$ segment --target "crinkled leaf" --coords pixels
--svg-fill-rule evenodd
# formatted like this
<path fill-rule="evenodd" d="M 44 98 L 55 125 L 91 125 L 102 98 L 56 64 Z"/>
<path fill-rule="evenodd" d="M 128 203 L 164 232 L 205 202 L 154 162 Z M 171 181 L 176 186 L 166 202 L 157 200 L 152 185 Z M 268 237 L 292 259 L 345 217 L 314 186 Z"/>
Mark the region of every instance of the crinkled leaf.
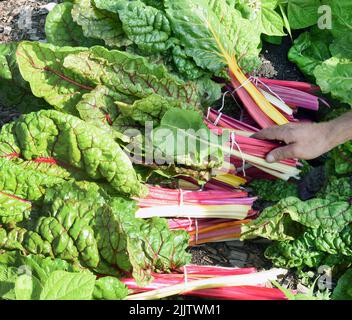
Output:
<path fill-rule="evenodd" d="M 61 110 L 71 113 L 76 114 L 75 106 L 81 99 L 83 94 L 87 93 L 94 89 L 86 78 L 76 74 L 70 70 L 63 68 L 63 64 L 64 60 L 67 55 L 86 51 L 88 49 L 82 48 L 77 48 L 65 47 L 61 48 L 48 44 L 36 42 L 23 42 L 18 46 L 17 55 L 17 59 L 21 73 L 24 79 L 29 82 L 33 93 L 37 97 L 44 98 L 48 103 Z"/>
<path fill-rule="evenodd" d="M 142 125 L 144 125 L 146 121 L 154 121 L 154 125 L 158 125 L 161 119 L 167 111 L 174 107 L 182 108 L 183 106 L 187 108 L 187 105 L 183 104 L 179 101 L 175 100 L 169 100 L 161 96 L 153 94 L 145 98 L 138 100 L 131 105 L 121 102 L 116 103 L 119 109 L 123 116 L 129 117 Z"/>
<path fill-rule="evenodd" d="M 62 178 L 48 175 L 24 166 L 20 166 L 15 162 L 5 159 L 0 159 L 0 168 L 1 172 L 0 179 L 0 191 L 12 195 L 14 195 L 24 200 L 31 201 L 40 201 L 43 197 L 45 190 L 49 187 L 64 181 Z M 22 205 L 17 208 L 22 208 L 28 207 L 30 206 L 22 201 Z M 4 140 L 0 138 L 0 146 Z M 16 202 L 14 198 L 12 203 Z M 0 136 L 5 137 L 1 133 Z M 11 205 L 11 202 L 7 203 Z"/>
<path fill-rule="evenodd" d="M 200 92 L 199 88 L 194 82 L 186 82 L 170 74 L 164 65 L 150 64 L 145 58 L 120 51 L 114 50 L 110 51 L 102 47 L 97 46 L 92 48 L 88 51 L 70 55 L 66 57 L 64 67 L 71 70 L 97 85 L 101 84 L 114 91 L 138 98 L 145 98 L 152 94 L 158 94 L 166 98 L 177 99 L 186 103 L 192 103 L 197 106 L 204 92 Z"/>
<path fill-rule="evenodd" d="M 17 197 L 10 196 L 0 192 L 0 224 L 14 223 L 19 222 L 29 217 L 31 208 L 31 203 L 17 198 Z"/>
<path fill-rule="evenodd" d="M 290 197 L 280 201 L 279 203 L 274 206 L 267 208 L 261 213 L 259 217 L 248 224 L 242 225 L 241 230 L 241 239 L 250 239 L 258 237 L 263 237 L 272 240 L 276 240 L 281 241 L 294 239 L 294 237 L 300 233 L 302 228 L 297 224 L 294 223 L 290 215 L 287 214 L 286 207 L 299 202 L 298 198 Z"/>
<path fill-rule="evenodd" d="M 249 185 L 253 189 L 256 195 L 257 195 L 262 199 L 266 201 L 279 201 L 282 199 L 289 197 L 298 197 L 298 189 L 296 184 L 281 180 L 255 180 Z"/>
<path fill-rule="evenodd" d="M 105 41 L 106 45 L 113 47 L 121 47 L 130 44 L 130 41 L 126 38 L 122 28 L 121 22 L 117 14 L 112 13 L 104 10 L 100 10 L 95 7 L 93 0 L 76 0 L 73 7 L 72 12 L 73 20 L 82 27 L 84 35 L 89 38 L 101 39 Z"/>
<path fill-rule="evenodd" d="M 273 262 L 276 266 L 288 268 L 308 266 L 309 267 L 318 267 L 325 264 L 333 265 L 344 264 L 347 260 L 351 261 L 351 256 L 352 252 L 351 248 L 352 238 L 352 233 L 350 227 L 346 226 L 341 232 L 328 230 L 323 227 L 316 229 L 309 229 L 299 237 L 292 241 L 286 241 L 278 242 L 268 248 L 265 253 L 265 256 Z"/>
<path fill-rule="evenodd" d="M 251 238 L 258 236 L 264 237 L 273 240 L 292 240 L 303 227 L 315 228 L 324 228 L 338 232 L 345 228 L 348 224 L 352 222 L 352 205 L 348 202 L 331 199 L 314 199 L 303 202 L 298 199 L 293 197 L 289 197 L 280 201 L 277 205 L 265 209 L 257 219 L 242 227 L 242 236 L 244 239 Z"/>
<path fill-rule="evenodd" d="M 43 208 L 46 215 L 23 224 L 23 228 L 15 227 L 16 228 L 6 227 L 0 228 L 0 249 L 7 250 L 18 250 L 27 255 L 32 254 L 59 258 L 74 264 L 86 266 L 101 274 L 119 274 L 119 272 L 132 272 L 138 283 L 142 285 L 150 281 L 152 272 L 168 272 L 189 262 L 189 256 L 185 251 L 188 245 L 188 234 L 183 231 L 170 231 L 166 220 L 158 219 L 144 220 L 135 218 L 136 206 L 134 201 L 115 196 L 111 199 L 98 185 L 87 183 L 65 183 L 47 191 Z"/>
<path fill-rule="evenodd" d="M 175 46 L 172 51 L 172 60 L 178 72 L 183 75 L 187 78 L 191 80 L 193 80 L 197 79 L 201 77 L 205 74 L 204 70 L 197 66 L 192 56 L 187 55 L 187 51 L 182 48 L 179 46 Z"/>
<path fill-rule="evenodd" d="M 126 286 L 120 281 L 116 278 L 112 277 L 104 277 L 97 280 L 96 280 L 93 294 L 93 298 L 99 300 L 121 300 L 125 298 L 128 294 L 128 290 Z"/>
<path fill-rule="evenodd" d="M 82 96 L 82 100 L 76 105 L 77 110 L 81 119 L 85 121 L 102 129 L 107 130 L 117 118 L 119 114 L 117 106 L 115 105 L 115 101 L 133 102 L 133 98 L 122 94 L 117 93 L 103 86 L 98 86 L 92 91 Z"/>
<path fill-rule="evenodd" d="M 274 265 L 277 266 L 287 268 L 292 268 L 305 266 L 314 267 L 319 266 L 323 260 L 326 256 L 326 254 L 314 248 L 314 244 L 313 244 L 306 240 L 304 236 L 303 236 L 293 241 L 283 241 L 274 243 L 274 244 L 266 249 L 265 253 L 265 257 L 271 260 Z"/>
<path fill-rule="evenodd" d="M 322 190 L 318 196 L 318 197 L 327 198 L 327 199 L 343 201 L 349 202 L 351 200 L 352 196 L 352 179 L 347 177 L 343 178 L 341 178 L 333 177 L 326 186 L 323 191 Z"/>
<path fill-rule="evenodd" d="M 122 9 L 126 6 L 127 6 L 129 2 L 133 2 L 137 0 L 135 0 L 129 1 L 131 0 L 94 0 L 94 3 L 95 7 L 101 10 L 108 11 L 114 13 L 118 13 L 118 11 Z"/>
<path fill-rule="evenodd" d="M 128 221 L 123 220 L 123 227 L 128 235 L 128 249 L 130 261 L 133 267 L 133 275 L 140 285 L 147 284 L 151 279 L 151 271 L 160 272 L 170 272 L 190 262 L 190 256 L 186 251 L 188 244 L 188 234 L 184 231 L 170 231 L 166 220 L 158 218 L 153 218 L 146 221 L 136 220 L 133 225 Z"/>
<path fill-rule="evenodd" d="M 339 175 L 351 174 L 352 172 L 352 144 L 351 142 L 347 142 L 344 144 L 339 146 L 332 150 L 331 155 L 331 157 L 333 164 L 335 172 Z"/>
<path fill-rule="evenodd" d="M 86 38 L 83 33 L 82 28 L 73 21 L 71 13 L 74 4 L 67 2 L 56 5 L 49 13 L 46 19 L 45 28 L 46 37 L 49 42 L 55 45 L 60 46 L 78 46 L 89 47 L 98 44 L 100 42 L 94 39 Z"/>
<path fill-rule="evenodd" d="M 163 52 L 169 49 L 172 43 L 169 40 L 172 32 L 169 20 L 165 15 L 164 12 L 138 1 L 132 1 L 127 4 L 120 10 L 118 10 L 119 16 L 122 23 L 123 30 L 125 31 L 127 37 L 143 51 L 149 53 Z"/>
<path fill-rule="evenodd" d="M 29 160 L 40 158 L 48 158 L 55 159 L 59 162 L 84 171 L 88 177 L 95 180 L 104 179 L 116 190 L 126 194 L 142 195 L 145 194 L 146 189 L 138 180 L 130 160 L 113 138 L 107 135 L 96 127 L 88 124 L 75 117 L 51 110 L 30 114 L 22 117 L 17 121 L 7 126 L 5 130 L 3 129 L 0 135 L 0 147 L 1 151 L 8 149 L 7 153 L 14 152 L 21 155 L 22 159 Z M 9 129 L 12 129 L 9 134 Z M 16 175 L 15 180 L 18 179 Z"/>
<path fill-rule="evenodd" d="M 191 1 L 187 0 L 168 1 L 164 1 L 167 15 L 172 24 L 172 28 L 176 36 L 188 51 L 190 56 L 193 56 L 197 64 L 204 69 L 207 69 L 213 72 L 220 72 L 228 63 L 227 58 L 234 57 L 241 58 L 240 65 L 247 71 L 258 65 L 258 59 L 260 39 L 260 32 L 253 28 L 249 20 L 242 18 L 241 13 L 224 1 L 196 0 Z"/>
<path fill-rule="evenodd" d="M 160 10 L 163 10 L 164 9 L 164 5 L 162 0 L 161 1 L 159 0 L 140 0 L 149 6 L 150 6 L 154 7 Z"/>

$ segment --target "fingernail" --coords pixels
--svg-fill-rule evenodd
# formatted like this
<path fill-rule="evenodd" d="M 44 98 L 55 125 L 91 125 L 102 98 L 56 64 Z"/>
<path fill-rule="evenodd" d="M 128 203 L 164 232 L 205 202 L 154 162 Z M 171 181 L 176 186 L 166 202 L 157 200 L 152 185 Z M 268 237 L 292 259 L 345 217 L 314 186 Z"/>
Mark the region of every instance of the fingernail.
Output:
<path fill-rule="evenodd" d="M 267 161 L 267 162 L 271 163 L 275 162 L 275 159 L 273 155 L 269 154 L 266 159 Z"/>

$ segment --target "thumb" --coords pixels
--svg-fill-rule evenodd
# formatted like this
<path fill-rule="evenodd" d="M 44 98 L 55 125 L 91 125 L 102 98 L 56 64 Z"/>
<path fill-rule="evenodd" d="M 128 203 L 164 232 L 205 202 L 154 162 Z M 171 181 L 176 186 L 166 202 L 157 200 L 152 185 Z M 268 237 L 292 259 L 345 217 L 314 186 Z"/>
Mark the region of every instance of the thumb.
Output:
<path fill-rule="evenodd" d="M 294 149 L 293 145 L 289 145 L 279 148 L 278 148 L 270 152 L 266 157 L 266 161 L 270 163 L 276 162 L 287 159 L 294 158 Z"/>

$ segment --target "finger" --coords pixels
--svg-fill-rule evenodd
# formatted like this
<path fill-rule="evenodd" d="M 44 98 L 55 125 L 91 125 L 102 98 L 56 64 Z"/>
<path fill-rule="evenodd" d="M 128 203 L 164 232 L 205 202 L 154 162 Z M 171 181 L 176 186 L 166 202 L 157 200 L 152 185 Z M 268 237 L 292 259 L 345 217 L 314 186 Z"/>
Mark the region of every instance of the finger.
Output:
<path fill-rule="evenodd" d="M 262 140 L 275 140 L 284 141 L 285 135 L 287 128 L 284 127 L 286 126 L 274 126 L 276 127 L 272 127 L 264 129 L 258 132 L 251 136 L 251 137 Z"/>
<path fill-rule="evenodd" d="M 295 158 L 294 145 L 290 145 L 279 148 L 278 148 L 269 153 L 266 157 L 266 161 L 270 163 L 277 162 L 288 159 Z"/>

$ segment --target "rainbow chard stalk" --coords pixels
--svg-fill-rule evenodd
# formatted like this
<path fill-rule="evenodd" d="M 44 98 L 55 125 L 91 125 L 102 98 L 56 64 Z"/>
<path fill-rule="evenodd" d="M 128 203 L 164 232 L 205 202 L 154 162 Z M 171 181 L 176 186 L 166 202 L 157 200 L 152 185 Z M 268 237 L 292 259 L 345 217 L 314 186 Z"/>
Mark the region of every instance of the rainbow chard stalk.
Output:
<path fill-rule="evenodd" d="M 329 104 L 322 98 L 314 95 L 310 93 L 293 88 L 275 84 L 268 85 L 268 84 L 264 85 L 261 83 L 257 84 L 261 91 L 265 92 L 265 94 L 269 94 L 268 91 L 274 92 L 278 96 L 288 105 L 291 107 L 298 108 L 298 107 L 307 109 L 315 111 L 319 111 L 319 104 L 320 102 L 329 107 Z"/>
<path fill-rule="evenodd" d="M 187 231 L 190 235 L 190 246 L 194 246 L 206 243 L 213 242 L 226 241 L 239 240 L 241 233 L 241 226 L 248 223 L 252 220 L 245 220 L 235 221 L 227 219 L 169 219 L 168 221 L 170 229 L 175 230 L 183 230 Z M 255 211 L 251 211 L 250 215 L 255 215 Z"/>
<path fill-rule="evenodd" d="M 234 292 L 236 292 L 236 288 L 240 287 L 241 288 L 251 286 L 252 288 L 257 288 L 261 286 L 264 286 L 275 280 L 280 276 L 286 274 L 287 271 L 283 269 L 272 269 L 272 270 L 253 273 L 247 273 L 222 276 L 218 276 L 205 278 L 192 275 L 188 277 L 187 281 L 183 278 L 177 280 L 177 277 L 172 280 L 173 284 L 169 283 L 165 284 L 165 278 L 162 278 L 163 282 L 155 285 L 150 291 L 129 295 L 126 300 L 152 300 L 159 299 L 176 295 L 188 293 L 190 295 L 194 295 L 199 290 L 204 291 L 202 290 L 233 288 Z M 128 279 L 123 282 L 133 289 L 133 283 Z M 281 299 L 284 299 L 283 294 L 279 294 L 277 290 L 276 293 L 281 296 Z M 235 298 L 238 298 L 238 291 Z M 232 296 L 228 296 L 229 299 Z"/>
<path fill-rule="evenodd" d="M 122 281 L 134 294 L 153 291 L 156 290 L 182 284 L 186 282 L 186 275 L 187 277 L 187 281 L 194 281 L 204 279 L 210 279 L 218 277 L 246 275 L 255 275 L 258 271 L 254 268 L 229 268 L 209 266 L 204 266 L 188 265 L 181 268 L 179 274 L 154 274 L 153 277 L 154 278 L 153 282 L 142 288 L 137 285 L 134 279 L 130 278 L 123 279 Z M 265 287 L 261 282 L 256 286 L 246 286 L 226 287 L 212 288 L 192 291 L 182 292 L 181 295 L 211 299 L 234 300 L 287 300 L 287 299 L 283 292 L 278 289 Z M 133 299 L 133 294 L 128 298 Z"/>
<path fill-rule="evenodd" d="M 275 85 L 281 86 L 283 87 L 295 89 L 301 91 L 308 93 L 316 93 L 321 91 L 320 87 L 318 86 L 313 85 L 309 83 L 296 81 L 292 81 L 280 80 L 263 78 L 259 78 L 259 81 L 265 84 L 270 86 Z"/>
<path fill-rule="evenodd" d="M 185 47 L 189 48 L 189 54 L 193 57 L 198 65 L 213 72 L 215 74 L 227 68 L 232 84 L 249 112 L 261 127 L 267 127 L 274 124 L 282 125 L 289 122 L 263 95 L 246 76 L 241 69 L 241 67 L 248 71 L 252 69 L 258 62 L 256 55 L 258 52 L 258 46 L 260 42 L 259 33 L 250 25 L 249 21 L 242 18 L 240 13 L 225 1 L 189 0 L 165 0 L 165 4 L 168 17 L 173 24 L 173 28 L 177 36 Z M 244 42 L 244 39 L 249 39 L 252 37 L 251 41 Z"/>
<path fill-rule="evenodd" d="M 254 202 L 257 198 L 250 198 L 247 193 L 240 190 L 236 192 L 220 191 L 195 191 L 175 190 L 149 186 L 149 193 L 147 198 L 137 198 L 140 209 L 136 212 L 136 217 L 142 218 L 161 217 L 209 218 L 232 219 L 237 219 L 241 220 L 246 218 L 251 211 Z"/>
<path fill-rule="evenodd" d="M 300 171 L 296 168 L 298 165 L 298 161 L 293 159 L 289 159 L 281 161 L 278 163 L 270 164 L 264 160 L 266 155 L 273 150 L 281 146 L 280 144 L 268 141 L 259 140 L 251 137 L 254 132 L 259 130 L 239 121 L 235 120 L 216 111 L 210 109 L 208 113 L 208 118 L 205 122 L 212 132 L 218 135 L 222 135 L 225 130 L 230 130 L 233 134 L 230 135 L 230 140 L 228 144 L 231 156 L 230 160 L 231 164 L 238 168 L 238 164 L 240 160 L 241 170 L 243 174 L 246 166 L 253 166 L 261 170 L 270 175 L 280 179 L 287 180 L 293 177 L 298 177 Z M 210 121 L 214 119 L 214 124 Z"/>

